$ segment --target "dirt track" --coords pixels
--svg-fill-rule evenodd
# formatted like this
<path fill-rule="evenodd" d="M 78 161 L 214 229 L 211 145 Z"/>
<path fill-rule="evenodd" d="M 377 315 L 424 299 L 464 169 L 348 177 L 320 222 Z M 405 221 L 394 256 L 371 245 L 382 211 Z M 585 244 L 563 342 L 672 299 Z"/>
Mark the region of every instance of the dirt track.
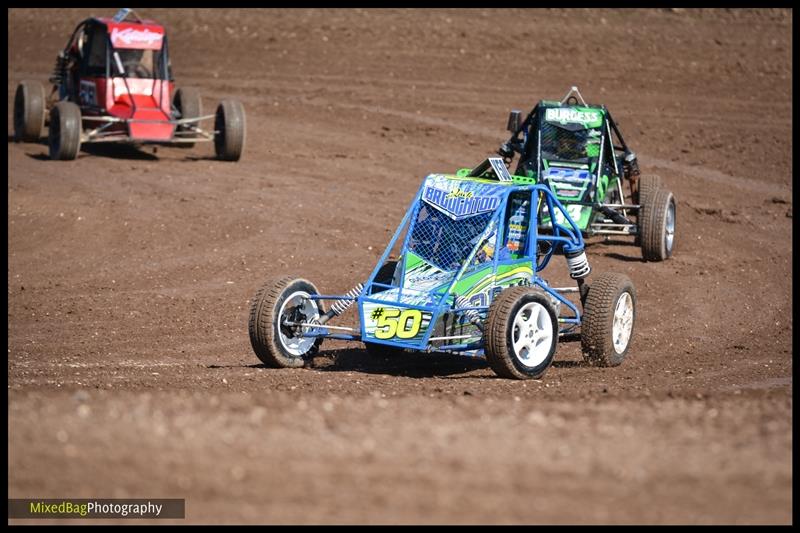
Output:
<path fill-rule="evenodd" d="M 189 522 L 342 523 L 790 523 L 792 493 L 792 336 L 791 11 L 271 11 L 147 10 L 142 14 L 167 23 L 177 83 L 202 88 L 206 111 L 226 97 L 241 99 L 248 115 L 247 146 L 242 161 L 233 165 L 212 160 L 213 147 L 84 150 L 75 162 L 48 162 L 46 145 L 9 143 L 8 261 L 9 497 L 186 497 Z M 612 370 L 585 367 L 577 343 L 560 345 L 555 364 L 540 382 L 498 380 L 484 362 L 458 357 L 409 356 L 407 361 L 371 361 L 357 344 L 330 342 L 308 370 L 272 370 L 259 365 L 246 337 L 249 299 L 262 282 L 283 272 L 309 278 L 327 294 L 346 290 L 368 275 L 424 175 L 473 165 L 502 143 L 508 109 L 529 109 L 539 98 L 558 98 L 576 84 L 588 100 L 608 104 L 645 172 L 661 174 L 679 199 L 676 257 L 664 263 L 642 263 L 637 247 L 595 240 L 588 251 L 595 272 L 624 271 L 637 285 L 639 311 L 629 360 Z M 46 82 L 57 52 L 79 20 L 111 10 L 9 11 L 8 131 L 16 83 L 25 78 Z"/>

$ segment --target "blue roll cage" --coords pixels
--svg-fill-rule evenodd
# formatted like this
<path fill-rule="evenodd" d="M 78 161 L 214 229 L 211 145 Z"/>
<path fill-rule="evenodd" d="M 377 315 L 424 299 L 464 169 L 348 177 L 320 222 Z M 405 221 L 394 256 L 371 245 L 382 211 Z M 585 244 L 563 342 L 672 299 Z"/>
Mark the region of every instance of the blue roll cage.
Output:
<path fill-rule="evenodd" d="M 357 303 L 359 317 L 363 316 L 363 303 L 376 303 L 404 309 L 415 309 L 432 313 L 424 338 L 414 343 L 378 339 L 370 336 L 367 342 L 423 351 L 473 352 L 473 355 L 483 355 L 483 342 L 468 344 L 447 344 L 433 347 L 429 341 L 440 316 L 446 312 L 456 315 L 474 311 L 483 312 L 488 310 L 491 300 L 487 305 L 455 308 L 455 298 L 451 291 L 468 269 L 480 245 L 492 230 L 492 220 L 497 219 L 495 250 L 499 250 L 498 241 L 505 233 L 505 215 L 509 198 L 512 193 L 530 191 L 532 200 L 535 193 L 539 202 L 544 201 L 550 214 L 561 210 L 567 225 L 556 222 L 555 217 L 550 215 L 552 234 L 539 234 L 538 209 L 532 209 L 528 232 L 527 253 L 525 258 L 501 261 L 497 252 L 492 259 L 492 274 L 496 277 L 498 267 L 505 265 L 519 265 L 530 262 L 533 274 L 530 285 L 538 287 L 563 304 L 572 313 L 568 314 L 561 313 L 557 321 L 564 325 L 558 330 L 561 334 L 570 332 L 581 323 L 581 312 L 577 305 L 568 299 L 559 291 L 552 288 L 537 274 L 546 267 L 553 255 L 584 251 L 584 242 L 581 232 L 565 208 L 550 189 L 543 185 L 524 185 L 508 184 L 501 201 L 473 249 L 449 284 L 429 293 L 434 303 L 427 305 L 414 305 L 401 302 L 402 290 L 402 280 L 399 286 L 377 283 L 375 279 L 380 269 L 385 263 L 404 229 L 412 223 L 421 207 L 425 180 L 369 277 L 360 295 L 355 297 L 344 295 L 310 295 L 308 299 L 353 301 Z M 306 337 L 325 338 L 363 342 L 367 337 L 364 323 L 361 319 L 359 335 L 331 333 L 325 325 L 309 329 L 299 335 Z M 389 301 L 372 297 L 375 288 L 386 289 L 399 288 L 397 301 Z M 401 247 L 402 269 L 404 273 L 409 241 L 413 228 L 409 227 Z M 537 257 L 538 244 L 539 240 L 551 243 L 549 249 Z"/>

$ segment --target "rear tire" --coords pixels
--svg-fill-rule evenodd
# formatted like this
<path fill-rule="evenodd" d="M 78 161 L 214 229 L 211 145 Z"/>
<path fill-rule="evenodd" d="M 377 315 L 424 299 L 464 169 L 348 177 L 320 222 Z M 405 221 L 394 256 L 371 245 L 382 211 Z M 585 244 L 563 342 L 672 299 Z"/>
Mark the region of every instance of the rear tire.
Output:
<path fill-rule="evenodd" d="M 641 209 L 642 218 L 639 228 L 641 235 L 641 243 L 642 255 L 646 261 L 662 261 L 671 257 L 674 249 L 674 236 L 676 224 L 676 204 L 673 194 L 664 188 L 655 191 L 648 197 L 647 202 Z"/>
<path fill-rule="evenodd" d="M 49 157 L 54 160 L 75 160 L 79 151 L 81 142 L 82 122 L 80 109 L 75 103 L 67 101 L 60 101 L 50 110 L 49 133 Z"/>
<path fill-rule="evenodd" d="M 655 191 L 663 187 L 663 181 L 661 176 L 656 174 L 645 174 L 639 176 L 638 187 L 638 197 L 637 202 L 641 205 L 645 203 L 648 197 Z"/>
<path fill-rule="evenodd" d="M 640 205 L 639 214 L 637 218 L 637 222 L 639 227 L 639 232 L 636 236 L 635 241 L 635 246 L 641 246 L 642 210 L 644 205 L 649 201 L 649 197 L 657 190 L 663 186 L 663 181 L 660 175 L 654 174 L 639 175 L 637 196 L 634 202 Z"/>
<path fill-rule="evenodd" d="M 511 287 L 501 292 L 491 304 L 484 327 L 484 338 L 486 358 L 492 369 L 500 377 L 516 379 L 540 379 L 553 362 L 558 339 L 558 323 L 555 310 L 548 296 L 540 289 L 533 287 Z"/>
<path fill-rule="evenodd" d="M 217 156 L 220 160 L 231 161 L 239 161 L 244 148 L 245 138 L 245 113 L 241 103 L 233 100 L 223 100 L 217 108 L 215 119 L 215 134 L 214 138 L 215 150 Z"/>
<path fill-rule="evenodd" d="M 283 277 L 261 287 L 255 295 L 251 307 L 248 326 L 251 345 L 256 355 L 265 365 L 276 368 L 292 368 L 301 367 L 318 351 L 323 339 L 296 336 L 300 328 L 281 325 L 285 320 L 307 322 L 325 313 L 319 300 L 309 300 L 306 296 L 320 294 L 315 286 L 307 280 Z"/>
<path fill-rule="evenodd" d="M 45 123 L 46 109 L 46 98 L 43 86 L 37 81 L 23 81 L 17 87 L 14 103 L 14 141 L 19 142 L 36 142 L 41 138 Z"/>
<path fill-rule="evenodd" d="M 392 346 L 376 343 L 364 342 L 366 350 L 371 357 L 394 357 L 405 353 L 404 349 Z M 397 260 L 389 260 L 379 269 L 374 281 L 380 283 L 391 284 L 398 264 Z M 384 291 L 389 289 L 377 287 L 373 290 L 373 294 Z"/>
<path fill-rule="evenodd" d="M 190 87 L 184 87 L 176 91 L 173 100 L 173 106 L 179 110 L 181 119 L 190 118 L 196 118 L 202 116 L 202 100 L 198 90 Z M 179 143 L 175 146 L 182 148 L 190 148 L 194 147 L 196 143 Z M 177 131 L 192 131 L 192 127 L 185 125 L 177 126 Z"/>
<path fill-rule="evenodd" d="M 612 367 L 621 364 L 626 357 L 632 339 L 636 312 L 636 293 L 632 282 L 626 275 L 614 273 L 604 273 L 594 280 L 589 287 L 584 306 L 581 330 L 581 342 L 584 359 L 598 366 Z"/>

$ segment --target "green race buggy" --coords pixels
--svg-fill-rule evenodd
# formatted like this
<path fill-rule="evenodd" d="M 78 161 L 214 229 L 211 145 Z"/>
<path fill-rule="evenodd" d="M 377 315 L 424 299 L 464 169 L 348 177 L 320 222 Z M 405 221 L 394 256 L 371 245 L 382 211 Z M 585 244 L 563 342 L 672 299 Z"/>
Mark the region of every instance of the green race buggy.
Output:
<path fill-rule="evenodd" d="M 519 157 L 515 174 L 529 177 L 546 186 L 553 192 L 585 235 L 631 235 L 641 247 L 643 258 L 648 261 L 663 261 L 672 256 L 675 244 L 676 204 L 674 195 L 666 188 L 659 175 L 641 175 L 635 152 L 629 149 L 608 109 L 602 105 L 587 105 L 576 86 L 560 101 L 541 100 L 523 120 L 520 111 L 514 110 L 509 115 L 508 128 L 513 135 L 497 150 L 509 166 L 517 153 Z M 547 223 L 551 214 L 543 207 L 540 223 Z"/>

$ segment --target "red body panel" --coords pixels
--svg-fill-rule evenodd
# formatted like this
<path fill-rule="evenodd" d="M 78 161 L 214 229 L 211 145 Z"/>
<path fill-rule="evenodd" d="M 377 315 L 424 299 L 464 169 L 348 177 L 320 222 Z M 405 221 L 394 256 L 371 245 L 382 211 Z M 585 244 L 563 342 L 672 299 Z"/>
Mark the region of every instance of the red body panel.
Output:
<path fill-rule="evenodd" d="M 172 139 L 174 132 L 175 126 L 168 123 L 150 123 L 128 122 L 128 129 L 129 135 L 133 140 L 168 141 Z M 163 115 L 160 111 L 150 110 L 137 110 L 134 115 L 134 119 L 152 120 L 163 120 Z"/>
<path fill-rule="evenodd" d="M 130 112 L 126 115 L 118 114 L 110 111 L 120 103 L 130 106 L 130 96 L 134 96 L 134 102 L 139 106 L 137 97 L 144 96 L 149 97 L 147 107 L 154 107 L 163 110 L 162 119 L 169 120 L 171 115 L 171 83 L 162 80 L 127 78 L 127 87 L 124 78 L 116 77 L 107 81 L 107 88 L 113 87 L 113 91 L 107 90 L 105 103 L 106 109 L 113 115 L 122 118 L 130 118 Z"/>
<path fill-rule="evenodd" d="M 149 140 L 166 141 L 171 140 L 174 133 L 175 125 L 167 123 L 171 118 L 170 83 L 161 80 L 141 79 L 128 79 L 127 84 L 130 91 L 130 95 L 123 78 L 113 78 L 107 81 L 107 88 L 114 88 L 106 92 L 106 109 L 110 115 L 125 119 L 153 121 L 158 121 L 163 123 L 148 122 L 144 123 L 132 122 L 128 123 L 128 132 L 130 137 L 137 140 Z"/>

